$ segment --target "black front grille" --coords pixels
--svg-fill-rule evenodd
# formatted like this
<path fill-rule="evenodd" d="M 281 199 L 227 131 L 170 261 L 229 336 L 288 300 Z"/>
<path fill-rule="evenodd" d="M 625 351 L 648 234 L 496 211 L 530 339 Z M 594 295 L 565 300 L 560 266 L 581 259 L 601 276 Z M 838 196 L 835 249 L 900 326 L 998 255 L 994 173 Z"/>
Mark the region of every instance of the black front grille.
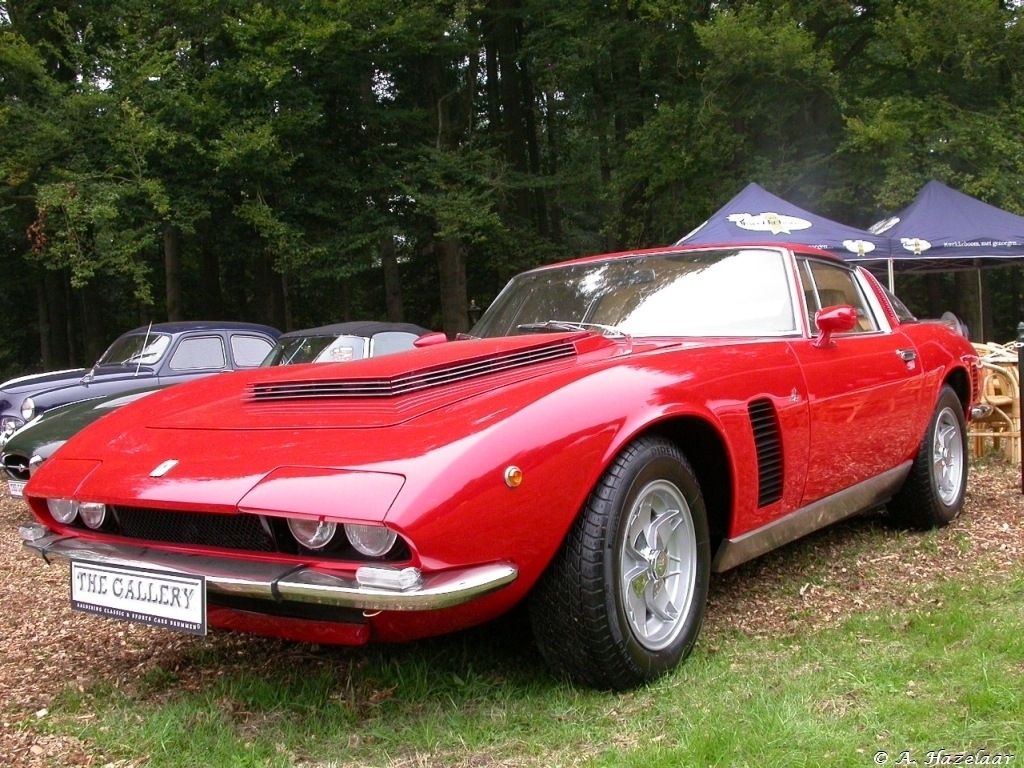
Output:
<path fill-rule="evenodd" d="M 143 542 L 205 547 L 257 553 L 273 552 L 302 558 L 314 555 L 318 558 L 337 561 L 370 562 L 396 562 L 409 560 L 411 556 L 408 546 L 401 537 L 388 553 L 380 557 L 365 556 L 352 548 L 340 527 L 331 544 L 315 553 L 301 548 L 290 533 L 285 518 L 242 513 L 220 513 L 173 511 L 160 509 L 114 506 L 101 532 Z M 84 523 L 79 519 L 72 523 L 74 527 L 85 530 Z"/>
<path fill-rule="evenodd" d="M 228 549 L 261 552 L 277 551 L 273 538 L 263 527 L 258 516 L 247 514 L 217 514 L 173 511 L 119 506 L 112 509 L 121 534 L 129 538 L 174 544 L 205 546 Z"/>
<path fill-rule="evenodd" d="M 6 454 L 3 458 L 4 468 L 9 478 L 18 481 L 27 481 L 29 478 L 29 469 L 27 457 L 17 454 Z"/>

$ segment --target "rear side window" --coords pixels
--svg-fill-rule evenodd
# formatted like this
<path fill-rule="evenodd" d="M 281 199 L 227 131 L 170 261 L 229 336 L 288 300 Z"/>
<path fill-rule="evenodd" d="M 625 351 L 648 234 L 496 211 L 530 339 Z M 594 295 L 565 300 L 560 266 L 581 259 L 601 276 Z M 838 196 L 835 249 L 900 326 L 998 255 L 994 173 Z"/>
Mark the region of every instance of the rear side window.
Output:
<path fill-rule="evenodd" d="M 227 367 L 227 363 L 223 341 L 219 336 L 190 337 L 182 340 L 173 354 L 169 364 L 170 369 L 176 371 L 211 369 L 221 369 Z"/>
<path fill-rule="evenodd" d="M 377 357 L 402 351 L 413 349 L 417 336 L 413 334 L 405 332 L 386 331 L 377 334 L 373 336 L 372 341 L 371 356 Z"/>
<path fill-rule="evenodd" d="M 273 347 L 273 343 L 263 337 L 248 335 L 237 334 L 230 337 L 232 355 L 237 366 L 241 368 L 258 367 Z"/>
<path fill-rule="evenodd" d="M 888 289 L 883 287 L 884 294 L 898 319 L 902 323 L 912 323 L 918 320 L 904 303 Z"/>

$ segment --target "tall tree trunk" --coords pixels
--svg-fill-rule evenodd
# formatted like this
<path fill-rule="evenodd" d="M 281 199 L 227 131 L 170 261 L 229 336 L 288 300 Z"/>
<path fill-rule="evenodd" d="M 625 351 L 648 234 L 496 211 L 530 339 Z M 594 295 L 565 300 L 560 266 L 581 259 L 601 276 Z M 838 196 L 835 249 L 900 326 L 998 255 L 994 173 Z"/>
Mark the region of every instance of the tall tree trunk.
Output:
<path fill-rule="evenodd" d="M 67 345 L 67 358 L 70 364 L 77 365 L 83 365 L 90 361 L 86 361 L 81 353 L 81 346 L 77 332 L 74 291 L 71 286 L 69 277 L 66 272 L 62 270 L 62 279 L 63 299 L 62 306 L 64 314 L 64 335 Z"/>
<path fill-rule="evenodd" d="M 458 239 L 453 237 L 436 238 L 436 230 L 434 236 L 439 268 L 442 317 L 442 329 L 450 338 L 468 329 L 468 307 L 465 245 Z M 446 64 L 440 57 L 432 56 L 429 65 L 429 89 L 433 112 L 431 116 L 437 128 L 437 148 L 457 153 L 462 145 L 458 126 L 471 124 L 472 116 L 459 111 L 452 117 L 447 101 L 457 94 L 446 89 Z M 472 103 L 466 99 L 459 99 L 453 102 L 462 107 Z"/>
<path fill-rule="evenodd" d="M 287 276 L 287 272 L 282 272 L 280 276 L 282 303 L 282 310 L 283 324 L 279 325 L 278 328 L 286 332 L 294 329 L 292 314 L 292 304 L 289 289 L 289 284 Z"/>
<path fill-rule="evenodd" d="M 82 318 L 82 345 L 85 364 L 90 365 L 97 360 L 111 340 L 108 336 L 103 320 L 105 314 L 100 310 L 103 306 L 103 298 L 96 281 L 91 281 L 76 292 Z"/>
<path fill-rule="evenodd" d="M 256 257 L 254 265 L 254 305 L 252 309 L 256 320 L 273 326 L 280 329 L 287 327 L 287 320 L 285 316 L 283 286 L 279 274 L 273 269 L 273 256 L 265 250 Z"/>
<path fill-rule="evenodd" d="M 440 276 L 443 331 L 452 339 L 457 334 L 468 330 L 468 309 L 465 248 L 456 238 L 444 238 L 438 244 L 438 256 Z"/>
<path fill-rule="evenodd" d="M 166 286 L 166 305 L 168 321 L 180 321 L 184 319 L 181 290 L 181 269 L 180 230 L 174 225 L 169 223 L 165 226 L 163 235 L 164 249 L 164 259 Z"/>
<path fill-rule="evenodd" d="M 380 238 L 380 253 L 381 257 L 387 316 L 388 320 L 394 322 L 404 322 L 404 315 L 400 275 L 397 256 L 397 251 L 393 234 L 389 233 Z"/>
<path fill-rule="evenodd" d="M 927 294 L 927 316 L 938 318 L 948 307 L 943 308 L 942 287 L 942 280 L 940 275 L 929 273 L 924 276 Z"/>
<path fill-rule="evenodd" d="M 599 199 L 603 197 L 612 197 L 603 193 L 611 187 L 612 176 L 605 96 L 604 90 L 599 82 L 594 87 L 594 129 L 597 135 L 598 149 L 598 157 L 602 189 L 598 195 Z M 605 251 L 612 252 L 619 250 L 616 234 L 611 227 L 604 232 L 605 240 Z M 614 218 L 614 210 L 606 207 L 606 215 L 610 218 Z"/>
<path fill-rule="evenodd" d="M 1024 294 L 1022 290 L 1021 274 L 1024 272 L 1024 268 L 1017 266 L 1010 271 L 1010 289 L 1012 300 L 1011 304 L 1013 315 L 1013 323 L 1011 327 L 1015 332 L 1018 323 L 1024 322 Z"/>
<path fill-rule="evenodd" d="M 981 320 L 981 297 L 979 292 L 978 275 L 975 270 L 956 272 L 954 276 L 956 288 L 957 304 L 957 314 L 968 324 L 971 341 L 984 342 L 984 331 Z"/>
<path fill-rule="evenodd" d="M 212 238 L 201 238 L 200 265 L 200 279 L 201 283 L 200 294 L 201 311 L 204 319 L 224 319 L 224 305 L 220 279 L 220 262 L 219 253 L 216 247 L 211 247 Z"/>
<path fill-rule="evenodd" d="M 43 299 L 46 307 L 47 331 L 49 346 L 49 360 L 44 362 L 47 368 L 57 368 L 64 367 L 72 363 L 70 343 L 68 333 L 68 310 L 66 290 L 66 276 L 64 271 L 46 270 L 44 278 L 45 284 L 45 295 Z"/>
<path fill-rule="evenodd" d="M 41 365 L 45 371 L 55 368 L 52 339 L 52 325 L 50 321 L 50 310 L 48 298 L 47 281 L 48 272 L 44 272 L 36 282 L 37 312 L 39 335 L 39 344 Z"/>
<path fill-rule="evenodd" d="M 492 125 L 492 130 L 500 133 L 504 149 L 504 154 L 510 166 L 524 177 L 530 173 L 529 150 L 531 142 L 527 134 L 527 118 L 525 112 L 533 106 L 523 103 L 524 94 L 530 90 L 529 84 L 523 82 L 525 75 L 519 60 L 521 24 L 516 17 L 519 0 L 490 0 L 485 18 L 484 29 L 488 50 L 494 52 L 500 80 L 488 82 L 489 89 L 495 89 L 499 92 L 501 122 Z M 532 196 L 529 189 L 524 186 L 512 192 L 517 215 L 525 221 L 532 221 Z M 488 58 L 488 74 L 492 75 L 494 67 Z"/>
<path fill-rule="evenodd" d="M 557 97 L 554 89 L 550 89 L 545 92 L 545 110 L 544 114 L 547 143 L 547 161 L 545 171 L 549 177 L 556 178 L 560 170 L 559 155 L 561 149 L 557 108 Z M 554 243 L 562 242 L 561 206 L 557 196 L 557 192 L 552 192 L 553 200 L 545 200 L 545 204 L 550 216 L 550 233 Z"/>

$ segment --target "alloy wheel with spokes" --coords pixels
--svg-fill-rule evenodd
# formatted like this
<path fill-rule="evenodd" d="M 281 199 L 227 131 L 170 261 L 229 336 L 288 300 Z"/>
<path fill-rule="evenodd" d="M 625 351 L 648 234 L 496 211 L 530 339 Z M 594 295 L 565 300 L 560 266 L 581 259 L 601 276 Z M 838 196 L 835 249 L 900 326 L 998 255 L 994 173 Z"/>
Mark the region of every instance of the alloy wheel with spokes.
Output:
<path fill-rule="evenodd" d="M 692 518 L 686 500 L 676 486 L 664 480 L 657 480 L 643 488 L 628 515 L 623 529 L 625 534 L 619 557 L 621 588 L 627 620 L 638 642 L 652 650 L 659 650 L 670 645 L 680 632 L 694 596 L 694 586 L 697 567 L 697 542 Z"/>
<path fill-rule="evenodd" d="M 592 491 L 561 548 L 530 597 L 531 620 L 537 644 L 549 665 L 576 682 L 601 688 L 628 689 L 655 679 L 674 668 L 692 650 L 704 618 L 710 577 L 710 536 L 703 496 L 694 471 L 676 445 L 663 437 L 640 437 L 621 451 Z"/>
<path fill-rule="evenodd" d="M 955 391 L 948 384 L 941 389 L 928 427 L 904 484 L 887 506 L 890 515 L 895 522 L 904 526 L 922 529 L 946 525 L 959 514 L 964 504 L 968 474 L 968 460 L 966 424 L 962 405 Z"/>
<path fill-rule="evenodd" d="M 933 446 L 933 476 L 938 495 L 946 505 L 952 504 L 961 490 L 966 462 L 964 453 L 963 438 L 960 423 L 951 409 L 946 407 L 939 412 L 935 423 Z"/>

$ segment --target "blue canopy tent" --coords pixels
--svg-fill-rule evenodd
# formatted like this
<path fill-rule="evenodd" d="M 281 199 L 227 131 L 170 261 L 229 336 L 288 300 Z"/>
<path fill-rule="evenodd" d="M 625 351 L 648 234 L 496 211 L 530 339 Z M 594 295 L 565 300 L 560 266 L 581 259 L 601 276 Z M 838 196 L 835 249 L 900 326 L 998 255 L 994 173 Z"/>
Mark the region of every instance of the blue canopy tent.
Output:
<path fill-rule="evenodd" d="M 983 202 L 949 187 L 933 179 L 923 187 L 908 207 L 871 227 L 871 233 L 890 238 L 889 259 L 870 254 L 851 256 L 848 260 L 861 262 L 884 261 L 888 268 L 890 289 L 894 281 L 894 270 L 902 273 L 976 270 L 978 277 L 979 308 L 983 306 L 981 268 L 1007 266 L 1024 261 L 1024 218 Z M 979 312 L 978 327 L 982 329 L 984 319 Z"/>
<path fill-rule="evenodd" d="M 981 266 L 1002 266 L 1024 258 L 1024 217 L 1010 213 L 953 189 L 933 179 L 923 187 L 909 206 L 893 216 L 872 226 L 871 233 L 888 237 L 891 243 L 891 258 L 899 262 L 898 271 L 948 271 L 977 268 Z M 854 260 L 870 260 L 869 255 Z"/>
<path fill-rule="evenodd" d="M 856 258 L 884 260 L 889 258 L 889 241 L 888 237 L 838 223 L 809 212 L 770 193 L 755 183 L 751 183 L 698 227 L 678 241 L 676 245 L 705 244 L 726 244 L 734 242 L 775 242 L 807 245 L 835 253 L 848 260 Z"/>

